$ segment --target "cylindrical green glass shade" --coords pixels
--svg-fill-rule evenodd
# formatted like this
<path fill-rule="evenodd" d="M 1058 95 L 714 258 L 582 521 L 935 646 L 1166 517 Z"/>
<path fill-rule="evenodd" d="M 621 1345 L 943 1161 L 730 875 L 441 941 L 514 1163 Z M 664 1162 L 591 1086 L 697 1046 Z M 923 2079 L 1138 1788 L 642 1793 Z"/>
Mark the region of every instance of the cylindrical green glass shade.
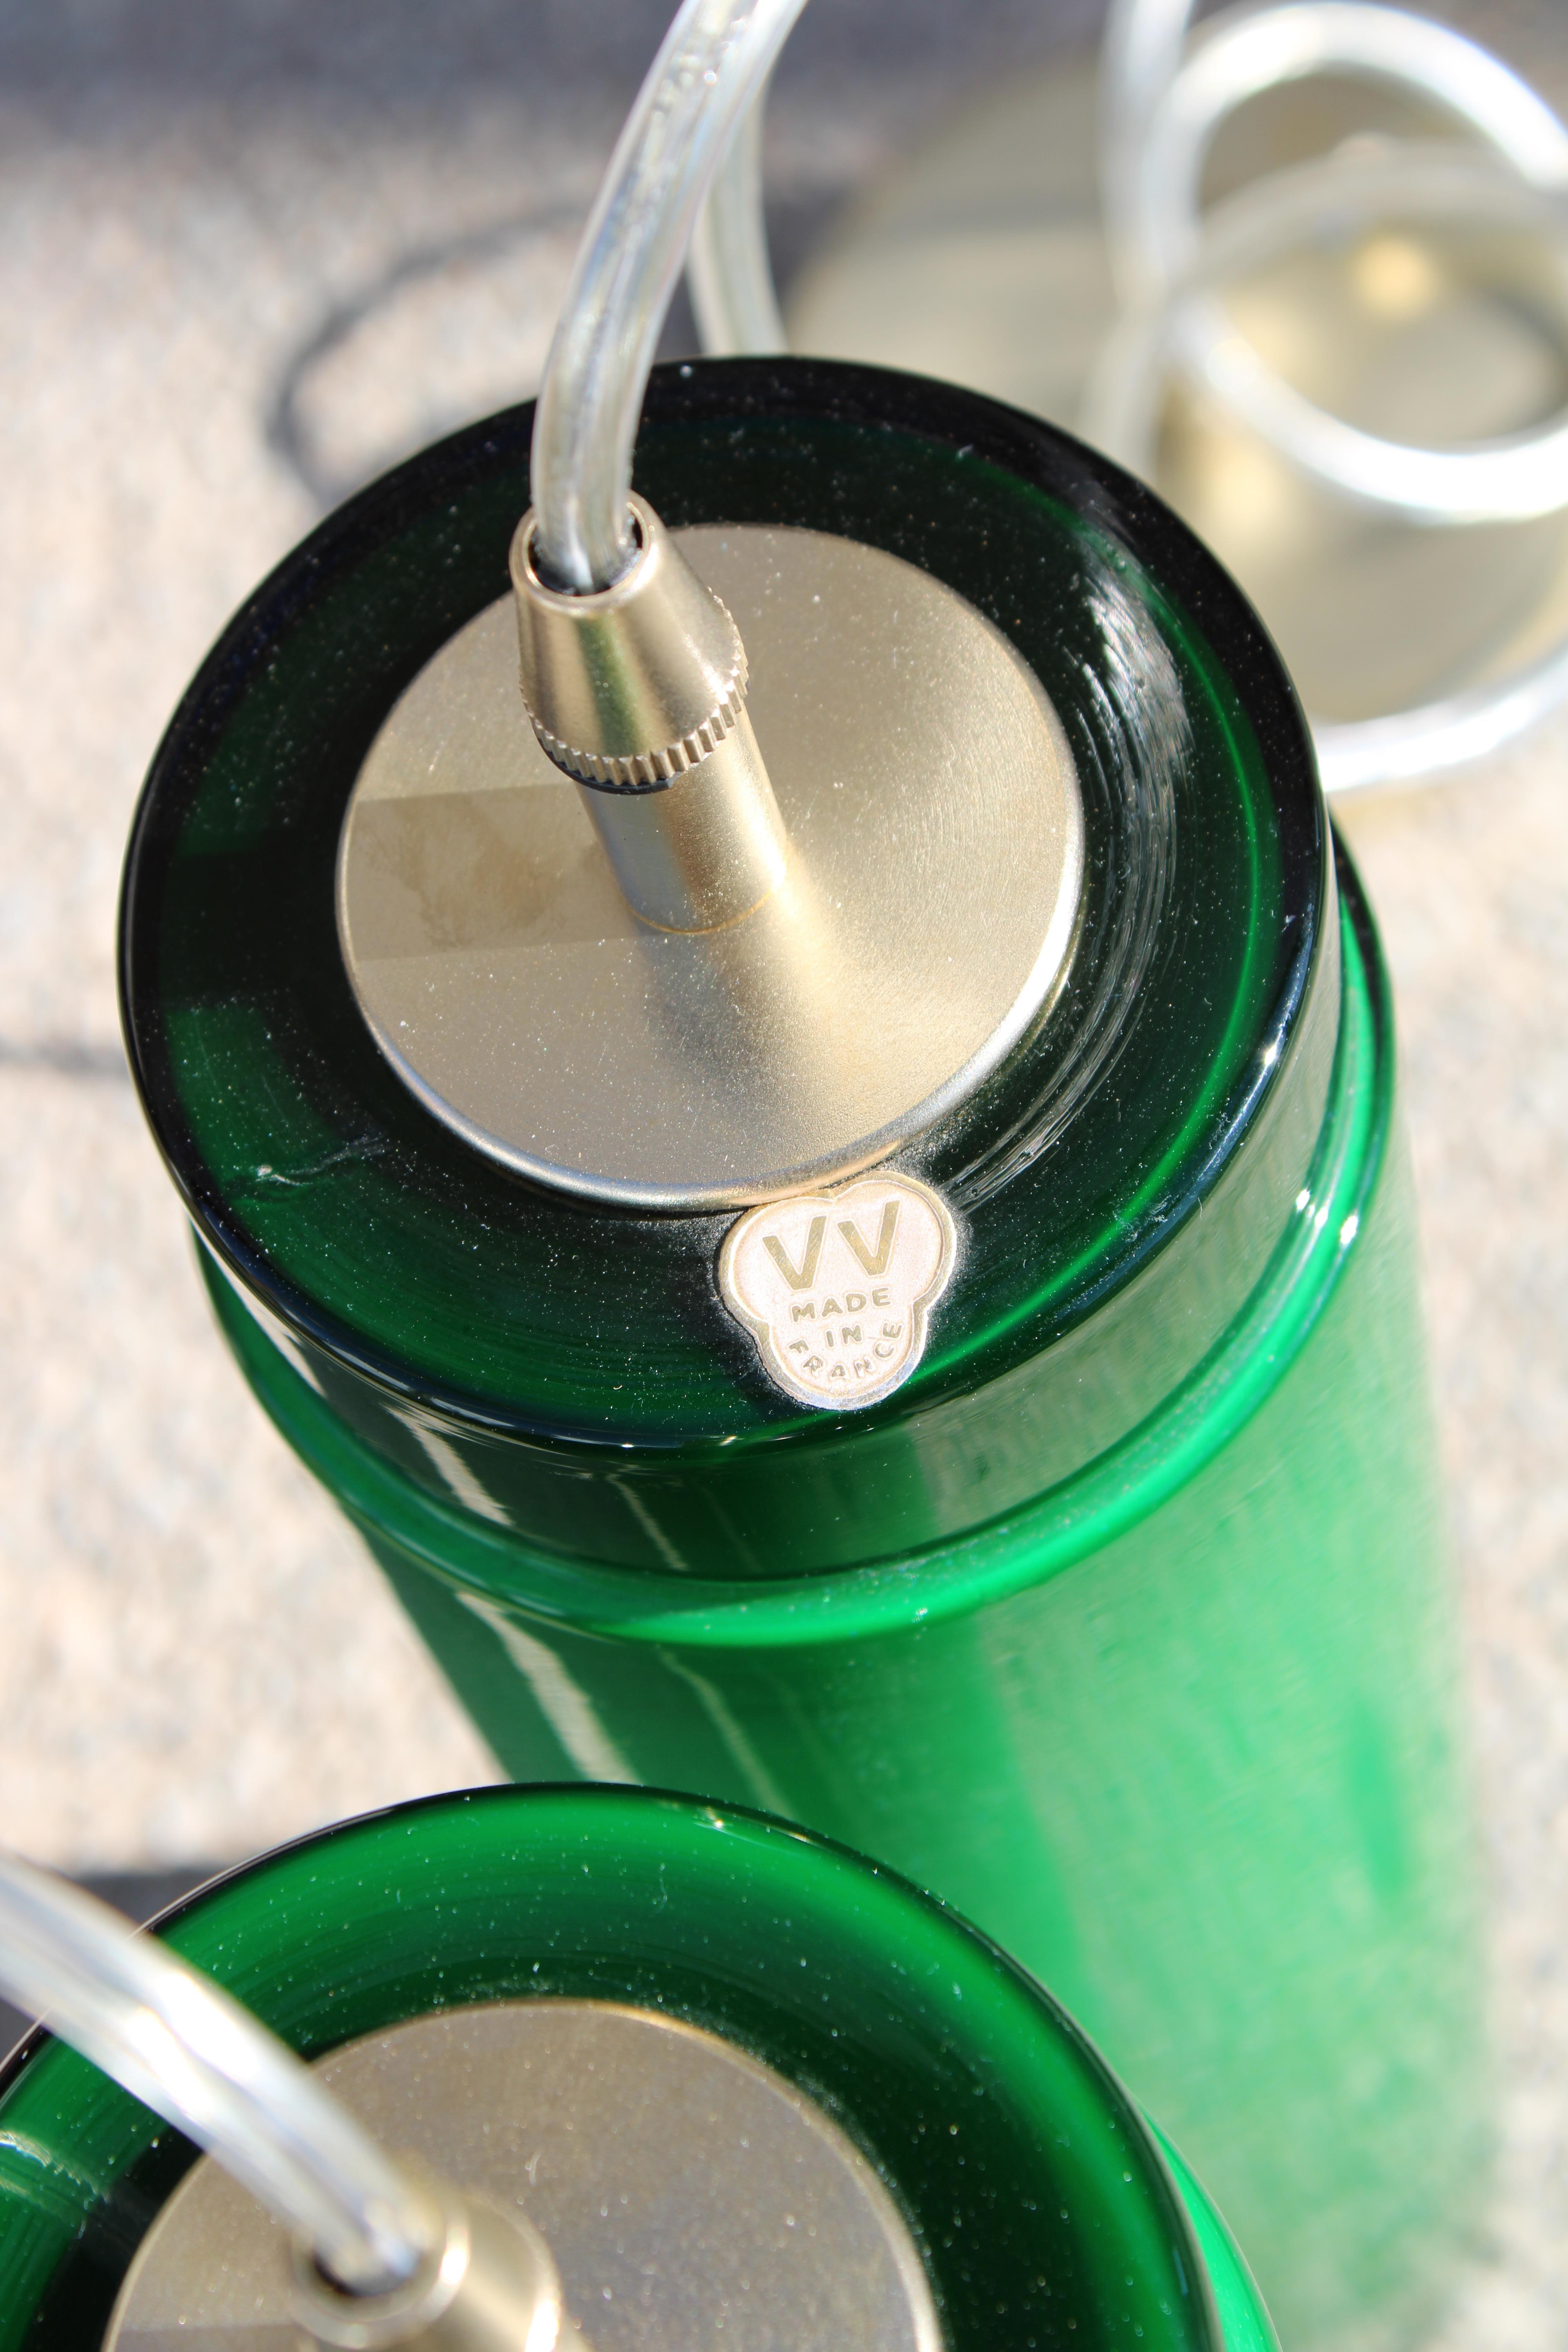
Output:
<path fill-rule="evenodd" d="M 1278 2352 L 1271 2326 L 1244 2263 L 1192 2174 L 1157 2139 L 1069 2018 L 989 1944 L 916 1891 L 838 1849 L 752 1816 L 647 1794 L 598 1790 L 495 1791 L 437 1801 L 349 1824 L 251 1866 L 180 1907 L 160 1932 L 307 2055 L 437 2009 L 550 1996 L 621 2001 L 662 2011 L 736 2042 L 826 2108 L 876 2167 L 913 2230 L 950 2352 L 1148 2346 L 1152 2352 Z M 70 2050 L 37 2035 L 0 2079 L 0 2352 L 92 2352 L 136 2245 L 195 2150 Z"/>
<path fill-rule="evenodd" d="M 219 1320 L 266 1409 L 353 1515 L 505 1767 L 520 1779 L 638 1780 L 776 1811 L 877 1854 L 960 1906 L 1073 2006 L 1234 2215 L 1291 2347 L 1394 2345 L 1432 2305 L 1474 2195 L 1479 2005 L 1467 1816 L 1455 1739 L 1451 1636 L 1388 1008 L 1374 933 L 1348 867 L 1335 874 L 1304 725 L 1276 657 L 1231 583 L 1147 493 L 1048 429 L 964 394 L 869 373 L 794 362 L 672 372 L 655 383 L 637 478 L 668 523 L 751 520 L 843 531 L 922 564 L 985 611 L 1036 670 L 1060 713 L 1083 783 L 1090 878 L 1082 936 L 1062 997 L 982 1094 L 900 1160 L 953 1207 L 963 1253 L 922 1367 L 888 1402 L 857 1417 L 804 1413 L 769 1388 L 713 1282 L 724 1219 L 619 1215 L 527 1190 L 436 1125 L 379 1059 L 347 991 L 331 920 L 331 865 L 345 797 L 377 725 L 419 666 L 504 585 L 505 539 L 525 499 L 525 419 L 501 418 L 416 461 L 329 523 L 258 594 L 198 678 L 153 772 L 128 866 L 123 971 L 131 1045 L 156 1132 L 195 1218 Z"/>
<path fill-rule="evenodd" d="M 1294 2342 L 1399 2342 L 1435 2303 L 1475 2197 L 1479 2107 L 1477 1927 L 1432 1433 L 1421 1363 L 1409 1176 L 1392 1117 L 1387 1007 L 1353 898 L 1347 921 L 1345 1022 L 1321 1154 L 1305 1203 L 1249 1309 L 1187 1387 L 1089 1475 L 963 1546 L 899 1565 L 773 1587 L 670 1584 L 526 1554 L 502 1529 L 430 1498 L 345 1428 L 214 1273 L 214 1301 L 248 1377 L 289 1439 L 344 1501 L 506 1769 L 523 1780 L 569 1773 L 684 1785 L 811 1822 L 940 1890 L 1058 1990 L 1214 2180 Z"/>

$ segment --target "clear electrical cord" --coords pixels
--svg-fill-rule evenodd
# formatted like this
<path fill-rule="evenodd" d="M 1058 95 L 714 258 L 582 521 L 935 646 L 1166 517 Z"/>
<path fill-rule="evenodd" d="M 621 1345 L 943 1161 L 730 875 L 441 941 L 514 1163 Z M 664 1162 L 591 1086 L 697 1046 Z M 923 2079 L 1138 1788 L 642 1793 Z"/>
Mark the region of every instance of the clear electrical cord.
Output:
<path fill-rule="evenodd" d="M 1099 150 L 1100 205 L 1114 281 L 1123 301 L 1135 299 L 1147 289 L 1150 272 L 1141 247 L 1140 221 L 1133 196 L 1147 128 L 1161 99 L 1178 73 L 1195 0 L 1110 0 L 1100 47 Z"/>
<path fill-rule="evenodd" d="M 704 351 L 711 356 L 767 355 L 787 350 L 787 335 L 780 311 L 767 248 L 763 194 L 762 126 L 765 102 L 765 88 L 745 110 L 714 176 L 698 218 L 688 260 L 688 280 L 694 315 Z"/>
<path fill-rule="evenodd" d="M 0 1852 L 0 1989 L 153 2110 L 188 2134 L 311 2248 L 324 2270 L 342 2287 L 357 2293 L 379 2293 L 412 2277 L 437 2241 L 441 2220 L 359 2125 L 326 2093 L 299 2059 L 220 1988 L 106 1906 L 18 1857 Z"/>
<path fill-rule="evenodd" d="M 532 445 L 535 562 L 553 584 L 584 593 L 608 585 L 625 572 L 636 554 L 628 508 L 634 444 L 646 384 L 660 330 L 710 182 L 738 128 L 752 109 L 805 0 L 684 0 L 621 134 L 584 235 L 540 391 Z M 746 283 L 761 306 L 745 313 L 744 335 L 778 318 L 764 249 L 759 268 L 725 233 L 719 237 L 722 268 Z"/>
<path fill-rule="evenodd" d="M 1194 0 L 1110 0 L 1100 56 L 1100 199 L 1112 277 L 1126 314 L 1096 373 L 1083 425 L 1089 437 L 1141 473 L 1153 466 L 1155 415 L 1173 375 L 1196 383 L 1305 479 L 1339 501 L 1436 529 L 1517 521 L 1568 511 L 1568 409 L 1500 440 L 1436 450 L 1366 433 L 1310 402 L 1262 361 L 1233 329 L 1221 299 L 1228 278 L 1247 262 L 1281 259 L 1319 231 L 1333 209 L 1335 157 L 1312 197 L 1258 181 L 1212 216 L 1200 214 L 1197 184 L 1218 126 L 1247 100 L 1286 83 L 1334 73 L 1387 87 L 1442 110 L 1479 147 L 1468 184 L 1459 163 L 1435 200 L 1430 156 L 1396 141 L 1378 187 L 1387 218 L 1411 208 L 1465 226 L 1461 184 L 1478 191 L 1473 216 L 1506 215 L 1511 231 L 1534 241 L 1553 272 L 1568 250 L 1568 129 L 1518 74 L 1452 28 L 1369 0 L 1292 0 L 1223 11 L 1188 41 Z M 1452 698 L 1352 724 L 1314 723 L 1326 788 L 1337 792 L 1436 776 L 1499 749 L 1568 698 L 1568 644 Z M 754 122 L 718 177 L 696 240 L 701 257 L 698 317 L 707 350 L 730 352 L 780 346 L 750 339 L 776 310 L 763 229 Z M 1366 214 L 1366 174 L 1354 192 L 1343 182 L 1347 207 Z"/>

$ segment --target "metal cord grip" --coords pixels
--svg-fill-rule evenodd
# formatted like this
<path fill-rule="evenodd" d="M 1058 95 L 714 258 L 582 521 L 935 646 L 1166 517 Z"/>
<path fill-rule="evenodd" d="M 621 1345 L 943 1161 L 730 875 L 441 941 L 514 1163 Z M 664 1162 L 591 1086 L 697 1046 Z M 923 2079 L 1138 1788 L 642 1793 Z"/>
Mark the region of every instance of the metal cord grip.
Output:
<path fill-rule="evenodd" d="M 542 578 L 535 555 L 536 511 L 525 514 L 511 542 L 510 567 L 519 628 L 521 696 L 538 740 L 552 761 L 574 780 L 626 898 L 644 922 L 674 932 L 703 932 L 738 921 L 773 894 L 784 876 L 784 828 L 745 707 L 746 659 L 739 631 L 726 606 L 696 576 L 646 500 L 631 498 L 637 548 L 630 565 L 609 585 L 583 593 L 560 590 Z"/>

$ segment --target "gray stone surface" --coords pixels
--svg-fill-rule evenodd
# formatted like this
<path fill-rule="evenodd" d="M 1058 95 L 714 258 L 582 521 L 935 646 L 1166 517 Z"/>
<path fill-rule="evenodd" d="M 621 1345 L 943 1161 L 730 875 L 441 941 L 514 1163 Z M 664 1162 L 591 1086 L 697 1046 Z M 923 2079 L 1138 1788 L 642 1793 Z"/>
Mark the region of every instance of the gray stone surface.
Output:
<path fill-rule="evenodd" d="M 1560 725 L 1492 770 L 1417 799 L 1387 798 L 1352 810 L 1345 824 L 1383 924 L 1397 987 L 1407 1110 L 1415 1149 L 1435 1364 L 1468 1636 L 1467 1651 L 1494 1953 L 1494 2026 L 1503 2091 L 1498 2195 L 1484 2226 L 1485 2246 L 1441 2343 L 1516 2352 L 1559 2343 L 1568 2296 L 1568 1254 L 1564 1247 L 1568 1131 L 1568 726 Z"/>
<path fill-rule="evenodd" d="M 0 590 L 0 1838 L 78 1871 L 229 1859 L 356 1809 L 494 1770 L 353 1538 L 261 1421 L 206 1322 L 179 1213 L 121 1076 L 110 955 L 118 863 L 138 781 L 174 698 L 228 609 L 314 518 L 321 497 L 444 425 L 531 387 L 580 209 L 662 13 L 658 5 L 390 5 L 47 6 L 39 0 L 0 21 L 0 450 L 6 488 Z M 1383 919 L 1399 993 L 1436 1370 L 1464 1591 L 1506 2094 L 1499 2202 L 1443 2347 L 1530 2352 L 1559 2340 L 1568 2290 L 1568 1269 L 1563 1243 L 1568 1108 L 1568 726 L 1439 793 L 1364 803 L 1345 818 Z M 772 140 L 786 234 L 798 237 L 968 78 L 1037 54 L 1076 21 L 1022 5 L 961 10 L 925 0 L 904 15 L 895 65 L 848 10 L 828 11 L 784 84 Z M 1543 60 L 1564 12 L 1519 3 L 1495 22 Z"/>

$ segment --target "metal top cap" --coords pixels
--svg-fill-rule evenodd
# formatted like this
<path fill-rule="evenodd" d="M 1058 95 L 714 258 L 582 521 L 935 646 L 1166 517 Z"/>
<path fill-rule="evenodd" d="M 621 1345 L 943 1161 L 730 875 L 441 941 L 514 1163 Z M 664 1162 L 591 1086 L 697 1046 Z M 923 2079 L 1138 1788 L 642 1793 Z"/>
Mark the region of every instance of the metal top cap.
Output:
<path fill-rule="evenodd" d="M 312 2070 L 384 2147 L 414 2147 L 460 2196 L 439 2261 L 378 2308 L 301 2289 L 285 2231 L 216 2164 L 199 2162 L 159 2213 L 123 2284 L 103 2352 L 294 2352 L 300 2321 L 334 2352 L 942 2352 L 943 2335 L 915 2238 L 877 2169 L 820 2105 L 735 2043 L 661 2013 L 610 2002 L 545 1998 L 428 2013 L 344 2044 Z M 462 2284 L 480 2261 L 491 2291 L 463 2296 Z"/>

